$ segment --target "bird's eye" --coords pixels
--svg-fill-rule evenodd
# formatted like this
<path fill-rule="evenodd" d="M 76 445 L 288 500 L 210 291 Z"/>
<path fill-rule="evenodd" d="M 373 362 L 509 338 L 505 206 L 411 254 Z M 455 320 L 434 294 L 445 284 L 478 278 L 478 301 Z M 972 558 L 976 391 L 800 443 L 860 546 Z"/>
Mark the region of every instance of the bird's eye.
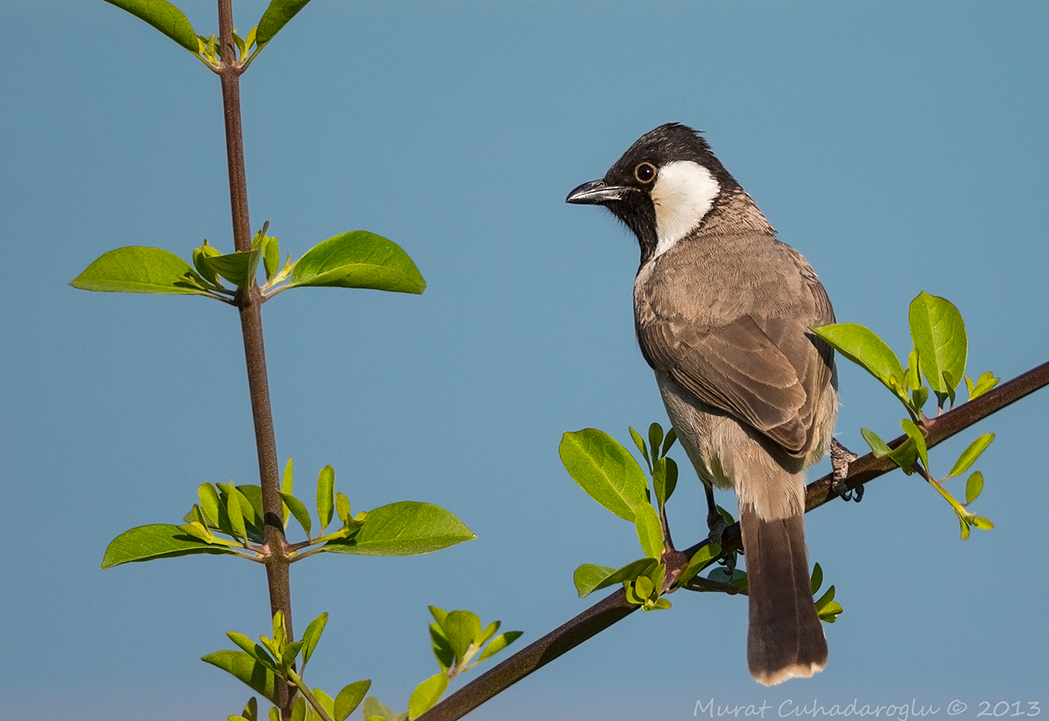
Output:
<path fill-rule="evenodd" d="M 655 179 L 657 172 L 656 166 L 648 162 L 643 162 L 635 167 L 635 176 L 638 181 L 645 184 L 651 183 Z"/>

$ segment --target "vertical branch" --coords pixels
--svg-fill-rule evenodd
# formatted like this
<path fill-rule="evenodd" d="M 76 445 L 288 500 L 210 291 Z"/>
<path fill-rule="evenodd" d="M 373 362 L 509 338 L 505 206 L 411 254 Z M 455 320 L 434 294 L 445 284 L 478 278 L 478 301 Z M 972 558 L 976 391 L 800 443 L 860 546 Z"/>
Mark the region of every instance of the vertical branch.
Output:
<path fill-rule="evenodd" d="M 240 312 L 250 398 L 256 438 L 264 516 L 264 539 L 268 554 L 266 565 L 271 615 L 282 610 L 289 641 L 293 640 L 289 566 L 283 522 L 283 508 L 280 493 L 280 479 L 266 365 L 261 315 L 261 295 L 253 280 L 250 287 L 237 295 Z M 251 230 L 248 206 L 239 85 L 239 79 L 242 69 L 238 62 L 233 37 L 232 0 L 218 0 L 219 27 L 221 54 L 220 75 L 223 101 L 234 247 L 240 253 L 251 249 Z M 290 719 L 294 693 L 285 681 L 277 680 L 282 718 Z"/>

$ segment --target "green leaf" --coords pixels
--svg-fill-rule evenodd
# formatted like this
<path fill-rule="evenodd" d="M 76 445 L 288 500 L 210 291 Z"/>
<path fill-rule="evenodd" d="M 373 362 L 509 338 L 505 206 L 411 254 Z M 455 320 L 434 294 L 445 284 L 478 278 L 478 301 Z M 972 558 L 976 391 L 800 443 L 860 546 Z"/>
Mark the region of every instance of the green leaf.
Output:
<path fill-rule="evenodd" d="M 236 632 L 227 632 L 227 636 L 239 647 L 246 653 L 261 664 L 270 669 L 276 669 L 276 662 L 265 648 L 257 643 L 246 635 Z"/>
<path fill-rule="evenodd" d="M 446 671 L 455 664 L 455 654 L 450 643 L 440 625 L 443 621 L 447 614 L 442 611 L 440 616 L 438 622 L 429 624 L 432 651 L 441 669 Z M 434 607 L 430 607 L 432 612 Z"/>
<path fill-rule="evenodd" d="M 242 718 L 246 719 L 246 721 L 257 721 L 258 715 L 258 704 L 257 699 L 253 696 L 248 701 L 242 713 Z"/>
<path fill-rule="evenodd" d="M 198 489 L 198 498 L 200 502 L 200 506 L 205 515 L 209 526 L 216 528 L 220 528 L 220 520 L 222 516 L 219 495 L 215 487 L 209 483 L 202 483 Z"/>
<path fill-rule="evenodd" d="M 483 644 L 489 640 L 497 631 L 501 624 L 501 622 L 497 620 L 489 624 L 484 630 L 479 640 L 479 643 Z"/>
<path fill-rule="evenodd" d="M 636 509 L 636 519 L 635 524 L 639 540 L 646 556 L 656 560 L 661 558 L 663 550 L 663 533 L 657 510 L 650 504 L 644 503 L 638 505 Z"/>
<path fill-rule="evenodd" d="M 315 698 L 319 704 L 329 716 L 329 717 L 334 715 L 334 700 L 325 692 L 321 688 L 317 688 L 312 691 Z"/>
<path fill-rule="evenodd" d="M 308 704 L 306 701 L 304 696 L 300 695 L 296 700 L 294 704 L 291 716 L 291 721 L 313 721 L 313 718 L 308 719 Z"/>
<path fill-rule="evenodd" d="M 409 702 L 409 719 L 414 719 L 420 716 L 434 706 L 444 693 L 448 685 L 448 676 L 444 673 L 438 673 L 421 683 L 412 693 Z"/>
<path fill-rule="evenodd" d="M 293 493 L 293 457 L 289 456 L 282 477 L 281 492 L 289 495 Z"/>
<path fill-rule="evenodd" d="M 663 430 L 659 423 L 655 423 L 650 424 L 649 433 L 649 442 L 654 457 L 659 449 L 663 440 Z"/>
<path fill-rule="evenodd" d="M 896 448 L 890 451 L 889 456 L 907 475 L 911 475 L 914 471 L 913 467 L 918 454 L 917 448 L 914 439 L 908 438 L 905 442 Z"/>
<path fill-rule="evenodd" d="M 652 466 L 648 451 L 647 445 L 642 437 L 633 427 L 629 427 L 629 429 L 632 439 L 646 461 L 650 469 Z"/>
<path fill-rule="evenodd" d="M 257 249 L 246 252 L 238 252 L 230 254 L 205 258 L 201 261 L 217 273 L 241 289 L 246 289 L 254 279 L 261 254 Z"/>
<path fill-rule="evenodd" d="M 677 439 L 677 435 L 675 429 L 671 428 L 668 432 L 664 440 L 660 455 L 665 456 L 673 445 Z"/>
<path fill-rule="evenodd" d="M 221 255 L 221 252 L 209 245 L 205 238 L 201 247 L 194 249 L 192 254 L 193 264 L 198 273 L 210 283 L 215 286 L 222 287 L 221 280 L 215 271 L 205 262 L 206 258 Z"/>
<path fill-rule="evenodd" d="M 265 271 L 267 280 L 271 279 L 279 270 L 280 262 L 280 255 L 279 244 L 277 238 L 267 236 L 262 243 L 262 252 Z"/>
<path fill-rule="evenodd" d="M 226 496 L 226 509 L 229 516 L 235 537 L 239 539 L 247 540 L 247 536 L 245 518 L 245 513 L 250 511 L 250 504 L 242 493 L 237 492 L 236 488 L 230 482 Z"/>
<path fill-rule="evenodd" d="M 1000 379 L 995 377 L 991 372 L 983 372 L 974 385 L 970 378 L 966 375 L 966 381 L 968 393 L 968 397 L 970 401 L 982 395 L 996 386 Z"/>
<path fill-rule="evenodd" d="M 79 289 L 102 292 L 118 292 L 164 294 L 191 294 L 215 297 L 205 289 L 205 281 L 188 263 L 172 253 L 158 248 L 131 246 L 109 251 L 89 265 L 70 285 Z"/>
<path fill-rule="evenodd" d="M 137 562 L 195 554 L 238 555 L 226 546 L 208 544 L 187 534 L 184 530 L 177 526 L 166 524 L 153 524 L 134 528 L 121 534 L 110 543 L 105 552 L 101 568 L 105 569 L 130 562 Z"/>
<path fill-rule="evenodd" d="M 499 635 L 492 640 L 485 648 L 478 659 L 478 663 L 491 657 L 508 646 L 514 641 L 521 636 L 523 632 L 519 631 L 511 631 Z"/>
<path fill-rule="evenodd" d="M 948 394 L 948 386 L 944 378 L 945 371 L 956 384 L 961 381 L 964 371 L 967 353 L 967 342 L 964 323 L 956 307 L 947 300 L 923 292 L 911 302 L 909 313 L 912 340 L 919 353 L 921 369 L 933 390 L 941 394 Z"/>
<path fill-rule="evenodd" d="M 329 524 L 332 518 L 334 507 L 334 483 L 335 473 L 332 466 L 326 465 L 320 472 L 318 480 L 317 491 L 317 507 L 321 531 L 323 531 Z"/>
<path fill-rule="evenodd" d="M 199 54 L 197 36 L 187 17 L 176 7 L 165 0 L 105 0 L 146 22 L 195 55 Z"/>
<path fill-rule="evenodd" d="M 816 563 L 810 581 L 810 591 L 813 595 L 816 593 L 822 584 L 823 580 L 823 573 L 819 563 Z"/>
<path fill-rule="evenodd" d="M 328 613 L 326 612 L 320 615 L 311 622 L 302 636 L 303 646 L 303 663 L 304 667 L 309 660 L 322 634 L 328 618 Z"/>
<path fill-rule="evenodd" d="M 354 231 L 339 235 L 324 241 L 311 249 L 295 263 L 287 287 L 316 286 L 378 289 L 387 291 L 421 294 L 427 285 L 412 260 L 400 247 L 385 238 L 363 231 Z"/>
<path fill-rule="evenodd" d="M 453 650 L 456 659 L 464 659 L 468 649 L 475 641 L 479 641 L 482 631 L 481 621 L 477 615 L 467 610 L 456 610 L 448 613 L 440 625 Z"/>
<path fill-rule="evenodd" d="M 653 558 L 643 558 L 632 562 L 617 570 L 592 564 L 585 564 L 576 569 L 574 576 L 575 584 L 581 599 L 593 591 L 612 586 L 627 580 L 631 580 L 649 572 L 658 564 Z"/>
<path fill-rule="evenodd" d="M 279 704 L 275 674 L 243 651 L 225 650 L 203 656 L 202 660 L 228 672 L 243 682 L 274 704 Z"/>
<path fill-rule="evenodd" d="M 339 492 L 336 495 L 336 516 L 347 525 L 353 522 L 351 511 L 351 505 L 347 497 L 343 493 Z"/>
<path fill-rule="evenodd" d="M 363 680 L 352 683 L 346 686 L 340 691 L 335 700 L 335 721 L 344 721 L 358 707 L 365 696 L 371 684 L 371 680 Z"/>
<path fill-rule="evenodd" d="M 986 530 L 990 530 L 994 528 L 993 523 L 989 520 L 985 518 L 978 516 L 974 516 L 971 520 L 972 525 L 979 529 Z"/>
<path fill-rule="evenodd" d="M 903 419 L 901 422 L 902 429 L 910 439 L 914 441 L 918 455 L 921 459 L 923 465 L 927 471 L 929 467 L 927 451 L 927 447 L 924 435 L 915 423 L 909 419 Z"/>
<path fill-rule="evenodd" d="M 718 544 L 708 543 L 700 548 L 691 558 L 685 569 L 682 573 L 677 582 L 679 587 L 686 584 L 698 573 L 715 562 L 721 553 L 721 546 Z"/>
<path fill-rule="evenodd" d="M 365 523 L 353 538 L 329 542 L 321 548 L 325 551 L 360 555 L 393 556 L 416 555 L 436 551 L 461 542 L 473 539 L 477 536 L 449 511 L 432 504 L 406 501 L 391 504 L 369 511 Z"/>
<path fill-rule="evenodd" d="M 655 464 L 652 470 L 653 486 L 659 507 L 662 508 L 670 498 L 676 488 L 678 477 L 678 468 L 676 463 L 673 459 L 662 457 Z"/>
<path fill-rule="evenodd" d="M 876 458 L 881 458 L 890 455 L 892 451 L 886 443 L 874 432 L 866 428 L 861 428 L 861 434 L 871 448 Z"/>
<path fill-rule="evenodd" d="M 310 0 L 272 0 L 261 18 L 256 30 L 255 41 L 260 48 L 268 43 L 296 13 L 297 14 Z"/>
<path fill-rule="evenodd" d="M 995 438 L 995 434 L 989 433 L 980 436 L 971 443 L 961 455 L 948 475 L 948 477 L 955 477 L 960 475 L 966 471 L 977 459 Z"/>
<path fill-rule="evenodd" d="M 615 514 L 634 523 L 637 506 L 646 503 L 647 483 L 643 472 L 631 454 L 606 433 L 595 429 L 585 429 L 574 433 L 565 433 L 559 448 L 561 460 L 571 476 L 593 499 Z"/>
<path fill-rule="evenodd" d="M 281 493 L 282 500 L 290 512 L 302 527 L 307 537 L 310 538 L 311 528 L 311 518 L 308 510 L 300 500 L 289 494 L 285 493 Z"/>
<path fill-rule="evenodd" d="M 878 336 L 868 329 L 858 324 L 844 323 L 811 328 L 812 332 L 824 340 L 850 360 L 858 364 L 881 381 L 899 396 L 902 391 L 896 384 L 903 381 L 904 371 L 897 356 Z"/>
<path fill-rule="evenodd" d="M 833 584 L 824 595 L 819 599 L 815 601 L 815 605 L 818 617 L 823 621 L 829 623 L 834 623 L 843 611 L 842 607 L 838 603 L 834 602 L 835 588 Z"/>
<path fill-rule="evenodd" d="M 362 714 L 365 721 L 396 721 L 401 717 L 379 701 L 374 697 L 368 696 L 364 701 L 362 709 Z M 402 716 L 406 718 L 407 714 Z"/>
<path fill-rule="evenodd" d="M 981 472 L 976 471 L 969 478 L 966 485 L 966 505 L 973 502 L 979 496 L 982 491 L 983 485 L 983 477 Z"/>

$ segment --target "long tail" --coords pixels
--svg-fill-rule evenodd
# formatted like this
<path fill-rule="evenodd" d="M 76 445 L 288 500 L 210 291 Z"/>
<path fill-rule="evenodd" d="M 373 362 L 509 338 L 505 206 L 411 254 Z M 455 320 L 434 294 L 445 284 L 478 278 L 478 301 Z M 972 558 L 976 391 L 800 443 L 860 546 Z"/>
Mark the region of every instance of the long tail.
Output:
<path fill-rule="evenodd" d="M 755 680 L 766 685 L 774 685 L 793 677 L 810 677 L 825 667 L 828 657 L 828 649 L 824 632 L 813 602 L 804 534 L 803 516 L 799 514 L 773 520 L 761 519 L 752 507 L 743 504 L 740 519 L 749 586 L 748 662 L 750 671 Z"/>

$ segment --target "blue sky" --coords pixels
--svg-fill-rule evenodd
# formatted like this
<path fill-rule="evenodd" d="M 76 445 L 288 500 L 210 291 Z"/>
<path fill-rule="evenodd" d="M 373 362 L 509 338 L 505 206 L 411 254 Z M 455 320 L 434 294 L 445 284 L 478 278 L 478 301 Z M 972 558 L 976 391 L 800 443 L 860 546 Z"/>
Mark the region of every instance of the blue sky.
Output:
<path fill-rule="evenodd" d="M 970 370 L 1010 378 L 1046 360 L 1049 340 L 1045 214 L 1049 159 L 1049 8 L 1038 2 L 819 2 L 393 3 L 316 0 L 288 25 L 242 80 L 252 226 L 264 222 L 294 255 L 339 232 L 361 228 L 392 238 L 412 256 L 430 285 L 421 297 L 362 291 L 298 289 L 265 305 L 264 320 L 280 457 L 294 456 L 299 488 L 308 498 L 320 467 L 330 463 L 356 510 L 400 500 L 426 500 L 450 508 L 480 537 L 439 554 L 407 559 L 321 557 L 293 569 L 296 622 L 332 612 L 309 681 L 330 690 L 367 676 L 383 702 L 402 710 L 414 685 L 435 672 L 426 637 L 427 604 L 473 610 L 533 640 L 587 607 L 572 588 L 572 569 L 586 561 L 616 566 L 640 556 L 632 528 L 596 505 L 569 479 L 556 454 L 562 432 L 597 426 L 626 442 L 628 426 L 666 420 L 654 381 L 635 344 L 630 305 L 637 244 L 607 213 L 563 204 L 568 190 L 603 173 L 638 136 L 662 122 L 679 121 L 704 130 L 715 151 L 780 232 L 817 269 L 841 321 L 861 322 L 905 352 L 907 305 L 922 290 L 951 299 L 967 319 Z M 104 2 L 64 1 L 0 6 L 0 214 L 6 277 L 0 287 L 0 422 L 5 518 L 0 689 L 9 719 L 219 719 L 240 710 L 249 692 L 197 657 L 228 646 L 227 629 L 258 635 L 268 624 L 261 569 L 224 558 L 188 558 L 99 570 L 106 543 L 128 527 L 180 519 L 203 481 L 256 482 L 257 472 L 236 315 L 202 298 L 87 294 L 66 284 L 102 252 L 126 245 L 155 245 L 186 256 L 202 239 L 231 248 L 218 79 L 159 33 Z M 634 615 L 473 713 L 475 719 L 692 718 L 697 701 L 736 705 L 822 702 L 940 707 L 959 699 L 974 717 L 983 702 L 1047 706 L 1049 547 L 1044 518 L 1049 496 L 1042 457 L 1049 397 L 1044 391 L 984 422 L 932 456 L 940 474 L 979 432 L 998 435 L 979 463 L 987 484 L 974 509 L 997 525 L 961 543 L 952 510 L 924 483 L 898 473 L 873 483 L 861 505 L 833 503 L 806 518 L 811 559 L 820 562 L 846 612 L 827 630 L 831 663 L 819 677 L 767 689 L 750 681 L 745 665 L 746 605 L 742 598 L 676 593 L 671 611 Z M 843 363 L 838 439 L 859 450 L 861 425 L 894 437 L 901 411 L 875 379 Z M 684 546 L 705 534 L 699 485 L 685 468 L 671 510 L 675 540 Z M 198 33 L 214 30 L 214 2 L 181 0 Z M 247 31 L 266 6 L 261 0 L 236 0 L 237 28 Z"/>

